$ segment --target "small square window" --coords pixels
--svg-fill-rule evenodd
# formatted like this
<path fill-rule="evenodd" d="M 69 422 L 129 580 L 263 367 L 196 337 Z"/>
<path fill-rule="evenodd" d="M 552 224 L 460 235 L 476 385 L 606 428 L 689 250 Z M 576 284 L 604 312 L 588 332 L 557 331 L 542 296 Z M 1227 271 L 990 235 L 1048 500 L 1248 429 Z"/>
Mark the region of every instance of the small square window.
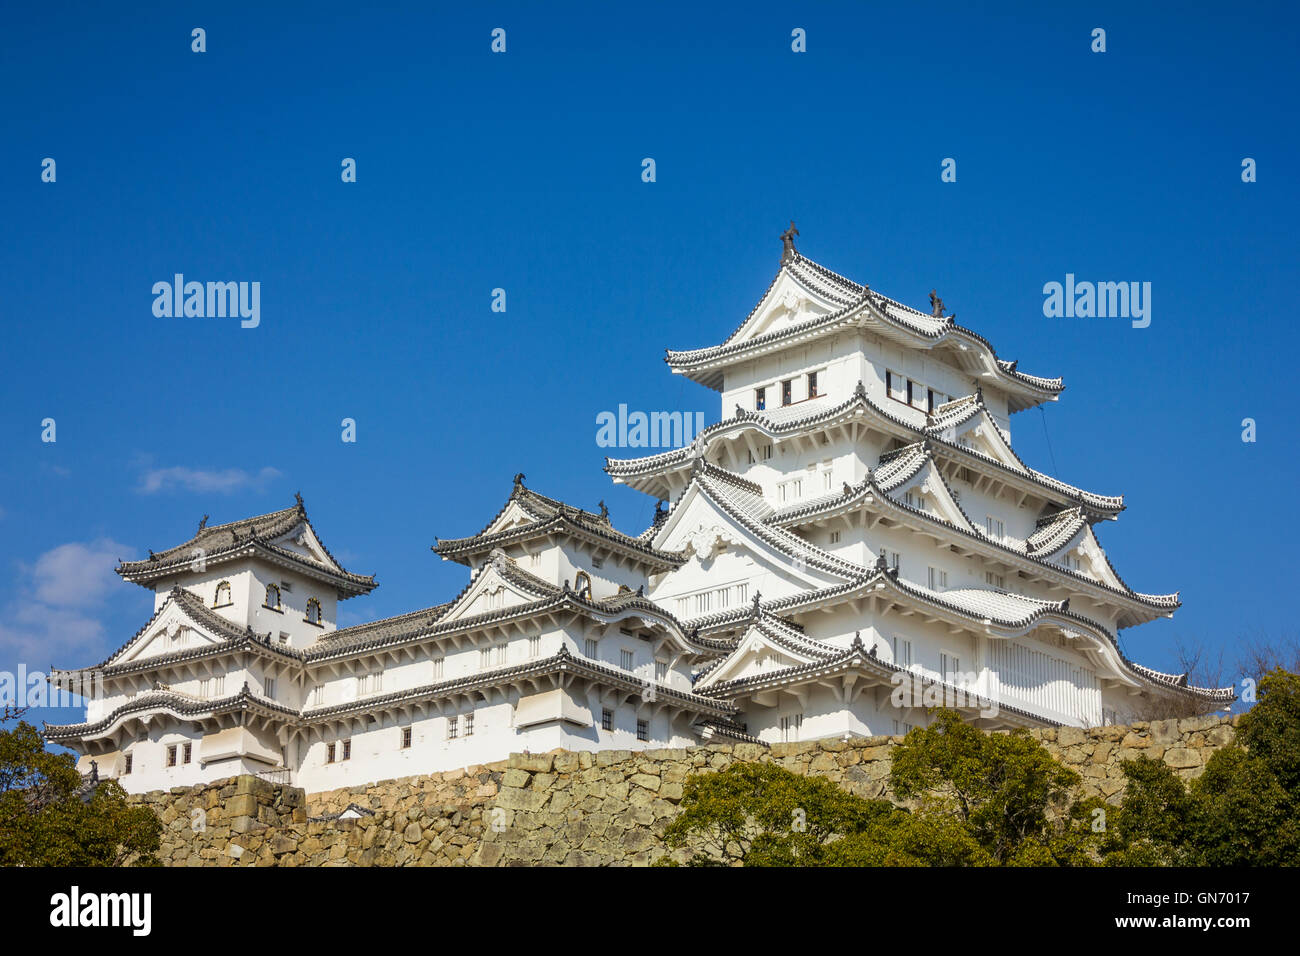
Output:
<path fill-rule="evenodd" d="M 601 724 L 602 730 L 609 731 L 613 731 L 613 711 L 607 708 L 602 708 Z"/>

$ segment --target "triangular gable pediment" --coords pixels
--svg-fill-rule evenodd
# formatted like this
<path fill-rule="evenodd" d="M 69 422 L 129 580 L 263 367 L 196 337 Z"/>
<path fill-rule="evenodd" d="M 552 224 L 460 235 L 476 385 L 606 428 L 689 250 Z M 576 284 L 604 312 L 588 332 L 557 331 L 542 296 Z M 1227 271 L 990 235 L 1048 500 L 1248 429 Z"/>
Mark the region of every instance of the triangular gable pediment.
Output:
<path fill-rule="evenodd" d="M 711 583 L 741 576 L 750 581 L 762 579 L 763 598 L 770 600 L 807 590 L 842 584 L 845 579 L 800 560 L 793 547 L 790 553 L 752 532 L 721 507 L 695 482 L 685 492 L 652 542 L 657 549 L 688 553 L 688 561 L 676 570 L 668 573 L 653 591 L 653 599 L 661 603 L 671 597 L 707 589 Z"/>
<path fill-rule="evenodd" d="M 271 540 L 271 544 L 302 557 L 311 562 L 323 566 L 339 573 L 345 573 L 343 568 L 332 559 L 308 522 L 303 520 L 287 532 Z"/>
<path fill-rule="evenodd" d="M 518 527 L 535 523 L 539 520 L 536 516 L 527 511 L 517 500 L 512 499 L 505 508 L 480 535 L 485 536 L 511 530 Z"/>
<path fill-rule="evenodd" d="M 924 512 L 970 532 L 975 530 L 952 495 L 951 491 L 932 461 L 927 461 L 913 477 L 887 492 L 888 496 L 897 503 L 906 505 L 909 494 L 925 503 Z"/>
<path fill-rule="evenodd" d="M 1058 550 L 1049 560 L 1068 567 L 1067 558 L 1072 554 L 1076 555 L 1080 562 L 1080 572 L 1113 588 L 1123 591 L 1129 590 L 1115 573 L 1105 555 L 1090 526 L 1084 526 L 1066 546 Z"/>
<path fill-rule="evenodd" d="M 843 305 L 835 302 L 800 282 L 787 270 L 783 269 L 771 287 L 742 327 L 729 339 L 727 344 L 735 344 L 751 340 L 763 335 L 779 331 L 841 310 Z"/>
<path fill-rule="evenodd" d="M 943 429 L 935 436 L 948 443 L 964 447 L 997 461 L 1010 469 L 1023 474 L 1029 473 L 1022 461 L 1016 456 L 1007 440 L 985 408 L 960 424 Z"/>
<path fill-rule="evenodd" d="M 474 616 L 503 610 L 520 605 L 532 603 L 549 596 L 539 590 L 535 592 L 526 586 L 505 576 L 490 560 L 481 570 L 472 584 L 449 611 L 440 618 L 440 624 Z"/>
<path fill-rule="evenodd" d="M 698 689 L 725 682 L 770 674 L 782 670 L 811 663 L 819 659 L 810 654 L 800 653 L 772 640 L 755 625 L 751 625 L 745 635 L 728 657 L 697 683 Z"/>
<path fill-rule="evenodd" d="M 226 643 L 226 638 L 215 635 L 204 625 L 194 619 L 173 597 L 169 597 L 144 632 L 107 661 L 106 667 L 133 663 L 177 652 Z"/>

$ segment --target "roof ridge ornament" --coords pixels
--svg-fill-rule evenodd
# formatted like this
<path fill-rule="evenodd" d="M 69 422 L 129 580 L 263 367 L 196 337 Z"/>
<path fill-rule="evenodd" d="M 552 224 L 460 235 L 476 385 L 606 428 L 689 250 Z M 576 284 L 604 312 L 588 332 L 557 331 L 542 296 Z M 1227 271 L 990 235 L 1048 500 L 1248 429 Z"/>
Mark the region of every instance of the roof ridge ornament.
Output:
<path fill-rule="evenodd" d="M 855 398 L 866 399 L 867 397 L 867 393 L 864 382 L 860 379 L 855 387 L 854 394 Z"/>
<path fill-rule="evenodd" d="M 208 514 L 204 514 L 199 522 L 198 531 L 201 532 L 205 529 L 209 516 Z"/>
<path fill-rule="evenodd" d="M 300 510 L 305 510 L 302 496 L 300 492 L 295 492 L 296 507 Z"/>
<path fill-rule="evenodd" d="M 938 297 L 936 290 L 932 289 L 929 294 L 929 298 L 932 309 L 931 317 L 940 318 L 948 318 L 951 325 L 951 319 L 955 318 L 955 315 L 945 315 L 945 306 L 943 300 Z"/>
<path fill-rule="evenodd" d="M 798 255 L 794 241 L 799 232 L 795 226 L 794 221 L 791 219 L 789 227 L 780 237 L 783 243 L 782 264 L 786 263 L 794 258 Z"/>
<path fill-rule="evenodd" d="M 523 472 L 515 474 L 514 479 L 514 484 L 512 493 L 512 497 L 519 492 L 524 489 L 524 484 L 525 476 Z"/>
<path fill-rule="evenodd" d="M 598 503 L 600 510 L 600 516 L 607 524 L 610 523 L 609 512 L 604 500 L 600 500 Z"/>

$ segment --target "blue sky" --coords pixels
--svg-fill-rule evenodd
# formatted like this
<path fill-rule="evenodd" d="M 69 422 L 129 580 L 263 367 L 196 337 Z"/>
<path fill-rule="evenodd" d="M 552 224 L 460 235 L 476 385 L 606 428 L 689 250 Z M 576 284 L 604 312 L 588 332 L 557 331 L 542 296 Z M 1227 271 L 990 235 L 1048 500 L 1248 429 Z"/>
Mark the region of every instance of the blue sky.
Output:
<path fill-rule="evenodd" d="M 594 416 L 619 406 L 719 414 L 718 395 L 668 373 L 662 351 L 720 342 L 752 307 L 779 264 L 779 232 L 795 218 L 804 254 L 917 307 L 935 287 L 958 317 L 1031 373 L 1066 377 L 1061 402 L 1013 418 L 1015 446 L 1030 464 L 1099 493 L 1125 493 L 1129 509 L 1098 532 L 1119 572 L 1138 590 L 1183 592 L 1178 615 L 1120 635 L 1129 655 L 1158 668 L 1176 667 L 1175 640 L 1201 640 L 1233 657 L 1242 638 L 1295 635 L 1287 587 L 1295 545 L 1293 373 L 1296 230 L 1294 63 L 1278 47 L 1297 31 L 1288 5 L 1019 4 L 988 12 L 962 4 L 528 4 L 310 5 L 60 5 L 9 11 L 0 44 L 3 351 L 0 355 L 0 670 L 93 664 L 127 639 L 150 615 L 150 593 L 115 579 L 114 562 L 180 543 L 207 512 L 216 523 L 287 506 L 300 489 L 318 531 L 349 568 L 379 577 L 375 594 L 342 605 L 345 625 L 436 603 L 459 591 L 467 573 L 428 551 L 435 538 L 476 532 L 505 500 L 517 470 L 537 489 L 589 508 L 604 498 L 620 528 L 643 529 L 655 503 L 605 477 Z M 235 319 L 156 319 L 151 286 L 179 272 L 193 279 L 261 282 L 261 326 L 245 331 Z M 1042 286 L 1070 272 L 1082 279 L 1151 281 L 1153 322 L 1044 318 Z M 340 182 L 342 158 L 357 159 L 358 182 Z M 207 30 L 207 53 L 191 53 L 191 28 Z M 342 418 L 357 420 L 358 442 L 340 442 Z M 489 52 L 494 27 L 507 30 L 507 53 Z M 957 159 L 957 183 L 940 182 L 943 158 Z M 492 289 L 507 289 L 507 313 L 490 311 Z M 1258 182 L 1241 182 L 1242 158 L 1257 160 Z M 1257 419 L 1258 442 L 1242 443 L 1243 417 Z M 43 158 L 57 160 L 57 182 L 40 182 Z M 41 442 L 42 419 L 57 420 L 57 443 Z M 791 52 L 793 28 L 807 30 L 807 53 Z M 657 182 L 641 182 L 642 158 L 656 159 Z M 1107 52 L 1090 51 L 1093 28 L 1107 30 Z"/>

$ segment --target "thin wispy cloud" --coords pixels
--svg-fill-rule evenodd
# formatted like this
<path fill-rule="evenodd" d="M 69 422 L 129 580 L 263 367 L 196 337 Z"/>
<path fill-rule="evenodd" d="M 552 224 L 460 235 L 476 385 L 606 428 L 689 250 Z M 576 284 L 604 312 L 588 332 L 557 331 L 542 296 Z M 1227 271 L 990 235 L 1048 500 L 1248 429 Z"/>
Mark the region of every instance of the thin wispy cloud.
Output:
<path fill-rule="evenodd" d="M 131 559 L 135 549 L 104 537 L 89 542 L 70 542 L 43 552 L 32 564 L 20 563 L 15 583 L 17 593 L 0 611 L 0 647 L 7 664 L 20 661 L 32 668 L 42 668 L 60 659 L 93 656 L 107 644 L 107 634 L 99 617 L 110 595 L 120 592 L 120 583 L 114 571 L 119 559 Z"/>
<path fill-rule="evenodd" d="M 150 469 L 143 474 L 138 491 L 143 494 L 153 494 L 166 491 L 181 490 L 198 493 L 228 494 L 247 489 L 260 490 L 281 474 L 277 469 L 266 466 L 255 474 L 239 468 L 217 469 L 203 469 L 180 466 Z"/>

